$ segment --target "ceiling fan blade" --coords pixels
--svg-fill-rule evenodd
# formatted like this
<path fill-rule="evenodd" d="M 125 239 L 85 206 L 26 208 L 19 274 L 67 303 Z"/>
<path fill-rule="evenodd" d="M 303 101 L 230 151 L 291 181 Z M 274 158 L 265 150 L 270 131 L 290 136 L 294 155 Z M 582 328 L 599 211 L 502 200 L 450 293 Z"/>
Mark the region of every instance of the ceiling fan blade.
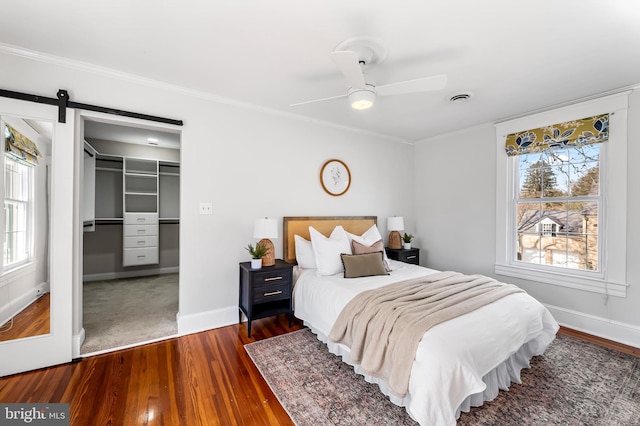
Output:
<path fill-rule="evenodd" d="M 296 103 L 290 105 L 291 107 L 296 106 L 325 101 L 340 98 L 344 98 L 348 96 L 344 95 L 338 95 L 340 96 L 335 96 L 324 98 L 307 101 Z"/>
<path fill-rule="evenodd" d="M 360 65 L 357 53 L 352 51 L 335 51 L 331 53 L 331 57 L 338 66 L 343 74 L 352 88 L 365 88 L 366 84 L 361 66 Z"/>
<path fill-rule="evenodd" d="M 409 93 L 429 91 L 440 90 L 445 88 L 447 81 L 447 75 L 443 74 L 434 76 L 404 81 L 383 85 L 376 86 L 376 93 L 381 96 L 395 95 Z"/>

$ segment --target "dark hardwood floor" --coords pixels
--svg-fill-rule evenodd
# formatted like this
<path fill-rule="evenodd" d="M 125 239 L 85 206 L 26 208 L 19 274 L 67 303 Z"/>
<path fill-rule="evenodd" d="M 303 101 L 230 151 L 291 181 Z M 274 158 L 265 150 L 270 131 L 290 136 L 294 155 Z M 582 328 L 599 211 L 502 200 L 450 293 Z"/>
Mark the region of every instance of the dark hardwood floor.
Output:
<path fill-rule="evenodd" d="M 0 402 L 62 402 L 70 404 L 71 425 L 267 425 L 289 425 L 293 424 L 244 350 L 244 344 L 300 329 L 302 325 L 296 320 L 291 328 L 285 315 L 254 321 L 251 338 L 247 337 L 246 323 L 235 325 L 87 358 L 77 362 L 0 378 Z M 560 332 L 640 356 L 640 349 L 619 344 L 562 327 Z"/>
<path fill-rule="evenodd" d="M 70 404 L 71 425 L 287 425 L 293 424 L 244 350 L 244 344 L 299 329 L 303 326 L 296 320 L 291 328 L 285 315 L 253 321 L 252 338 L 247 337 L 247 324 L 230 326 L 124 350 L 86 358 L 78 362 L 0 378 L 0 402 L 61 402 Z"/>
<path fill-rule="evenodd" d="M 50 333 L 50 294 L 46 293 L 37 299 L 30 305 L 14 317 L 12 322 L 10 321 L 0 326 L 0 342 L 9 340 Z"/>

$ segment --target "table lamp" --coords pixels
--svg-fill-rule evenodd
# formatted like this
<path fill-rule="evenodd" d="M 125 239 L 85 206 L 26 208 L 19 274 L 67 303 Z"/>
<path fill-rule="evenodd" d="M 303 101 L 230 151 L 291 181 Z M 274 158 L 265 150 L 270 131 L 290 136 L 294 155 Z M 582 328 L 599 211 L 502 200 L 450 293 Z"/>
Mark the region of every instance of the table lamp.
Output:
<path fill-rule="evenodd" d="M 388 239 L 388 247 L 392 249 L 402 249 L 402 238 L 399 231 L 404 230 L 404 222 L 403 217 L 387 217 L 387 229 L 390 231 Z"/>
<path fill-rule="evenodd" d="M 254 224 L 254 233 L 253 237 L 260 240 L 256 246 L 265 246 L 268 250 L 267 254 L 262 259 L 262 266 L 271 266 L 275 264 L 275 248 L 270 238 L 278 238 L 277 225 L 277 221 L 274 219 L 263 218 L 265 219 L 257 219 Z"/>

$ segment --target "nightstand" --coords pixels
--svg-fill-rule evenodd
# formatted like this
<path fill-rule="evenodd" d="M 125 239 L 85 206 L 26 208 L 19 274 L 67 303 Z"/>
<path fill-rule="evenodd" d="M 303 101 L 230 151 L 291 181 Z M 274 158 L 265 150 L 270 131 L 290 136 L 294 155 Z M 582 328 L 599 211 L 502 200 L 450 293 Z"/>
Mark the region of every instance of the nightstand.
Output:
<path fill-rule="evenodd" d="M 392 249 L 387 247 L 385 250 L 387 255 L 389 259 L 391 259 L 411 264 L 419 265 L 419 255 L 420 249 L 415 247 L 410 249 Z"/>
<path fill-rule="evenodd" d="M 248 337 L 251 337 L 251 320 L 272 316 L 283 313 L 288 313 L 290 327 L 292 320 L 292 278 L 293 264 L 277 259 L 274 266 L 263 267 L 259 269 L 251 269 L 251 262 L 243 262 L 239 264 L 239 322 L 242 318 L 242 312 L 246 315 L 248 322 Z"/>

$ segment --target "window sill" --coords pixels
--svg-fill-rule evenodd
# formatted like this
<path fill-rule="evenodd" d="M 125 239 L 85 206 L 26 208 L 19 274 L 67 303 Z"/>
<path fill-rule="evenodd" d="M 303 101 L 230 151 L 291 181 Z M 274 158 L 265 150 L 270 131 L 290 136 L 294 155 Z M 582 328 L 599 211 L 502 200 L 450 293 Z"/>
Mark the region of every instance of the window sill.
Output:
<path fill-rule="evenodd" d="M 575 274 L 551 272 L 526 267 L 501 264 L 495 264 L 495 274 L 523 279 L 570 288 L 625 298 L 628 284 L 619 282 L 614 282 L 602 279 L 586 277 Z"/>
<path fill-rule="evenodd" d="M 33 273 L 36 269 L 36 262 L 32 261 L 16 267 L 6 271 L 2 272 L 0 276 L 0 288 L 10 281 L 14 281 L 15 279 L 20 278 L 25 275 Z"/>

